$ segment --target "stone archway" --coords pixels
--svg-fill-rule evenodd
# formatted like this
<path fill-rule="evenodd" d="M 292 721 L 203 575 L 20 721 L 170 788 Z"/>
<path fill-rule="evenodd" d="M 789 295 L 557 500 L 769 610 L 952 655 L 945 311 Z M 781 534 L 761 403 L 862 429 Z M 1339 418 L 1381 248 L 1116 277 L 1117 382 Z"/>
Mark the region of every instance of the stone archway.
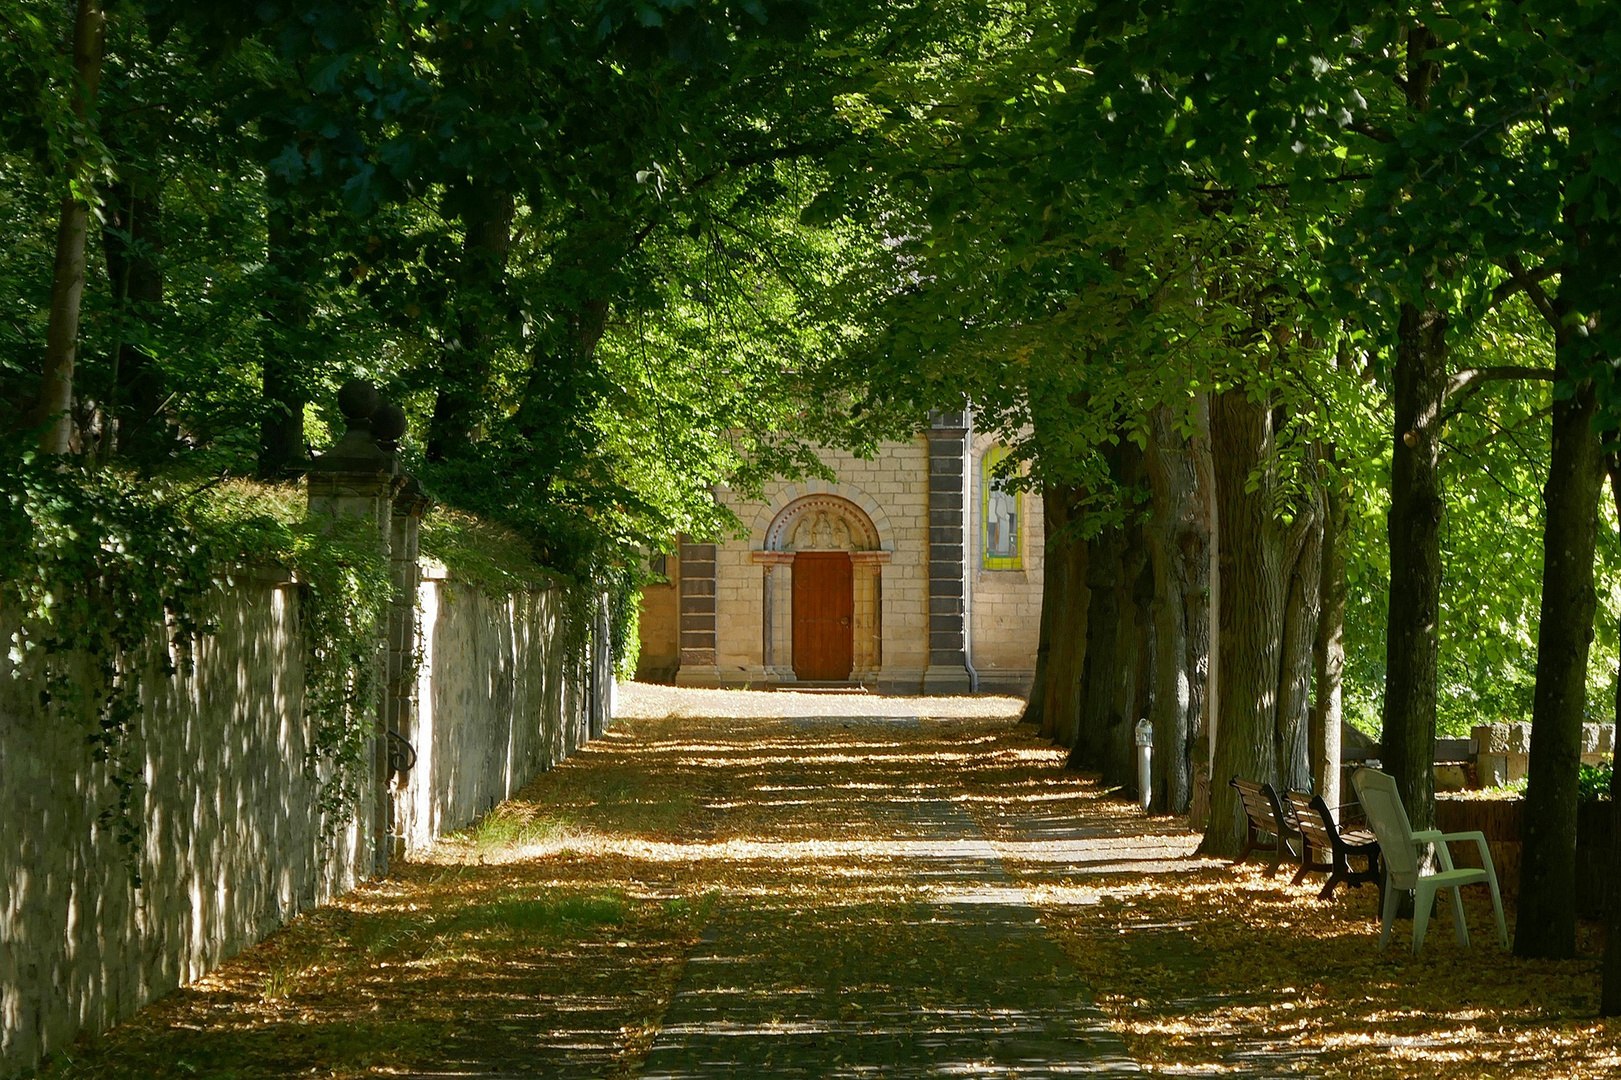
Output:
<path fill-rule="evenodd" d="M 762 663 L 768 677 L 781 682 L 795 681 L 794 658 L 793 565 L 801 553 L 813 553 L 824 558 L 827 553 L 847 553 L 851 565 L 851 682 L 874 680 L 881 667 L 881 567 L 891 556 L 880 548 L 879 532 L 865 511 L 849 499 L 829 493 L 815 493 L 791 501 L 776 514 L 765 531 L 762 549 L 753 553 L 754 560 L 762 566 Z"/>

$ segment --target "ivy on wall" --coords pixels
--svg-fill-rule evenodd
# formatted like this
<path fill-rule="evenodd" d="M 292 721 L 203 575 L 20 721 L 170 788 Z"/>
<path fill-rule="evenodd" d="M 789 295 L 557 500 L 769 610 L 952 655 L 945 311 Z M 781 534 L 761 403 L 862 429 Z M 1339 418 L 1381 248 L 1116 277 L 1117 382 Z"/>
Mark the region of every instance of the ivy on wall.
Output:
<path fill-rule="evenodd" d="M 19 466 L 0 472 L 0 568 L 0 605 L 6 612 L 11 677 L 29 682 L 36 718 L 84 724 L 87 769 L 105 764 L 114 795 L 97 820 L 121 847 L 137 887 L 142 850 L 143 760 L 139 734 L 146 676 L 190 673 L 197 640 L 213 631 L 212 605 L 231 572 L 249 564 L 279 565 L 292 572 L 299 586 L 299 630 L 305 650 L 305 715 L 312 731 L 309 766 L 318 779 L 318 805 L 328 834 L 350 821 L 363 790 L 384 676 L 382 645 L 392 590 L 388 561 L 363 522 L 309 519 L 300 487 L 231 480 L 157 481 L 124 470 L 18 455 Z"/>
<path fill-rule="evenodd" d="M 8 643 L 13 678 L 27 678 L 37 686 L 37 711 L 43 717 L 85 717 L 88 761 L 107 764 L 115 801 L 101 810 L 99 820 L 130 853 L 129 862 L 138 885 L 142 766 L 134 739 L 141 709 L 143 677 L 153 664 L 166 675 L 189 670 L 196 638 L 210 630 L 205 599 L 215 584 L 213 549 L 184 510 L 191 494 L 167 484 L 140 483 L 130 474 L 69 463 L 36 461 L 30 456 L 0 479 L 4 498 L 0 533 L 12 539 L 0 548 L 0 601 L 16 615 Z"/>

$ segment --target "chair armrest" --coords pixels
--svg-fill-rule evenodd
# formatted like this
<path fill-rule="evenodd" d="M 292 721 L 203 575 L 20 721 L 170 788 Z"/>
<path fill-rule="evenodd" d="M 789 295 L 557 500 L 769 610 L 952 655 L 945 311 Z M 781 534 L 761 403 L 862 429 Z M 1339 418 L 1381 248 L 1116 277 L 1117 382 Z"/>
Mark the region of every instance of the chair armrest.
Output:
<path fill-rule="evenodd" d="M 1472 841 L 1476 844 L 1483 867 L 1491 877 L 1492 884 L 1495 890 L 1497 884 L 1494 865 L 1491 858 L 1488 842 L 1482 831 L 1471 831 L 1444 833 L 1438 830 L 1426 830 L 1412 833 L 1413 841 L 1437 843 L 1445 869 L 1452 869 L 1451 861 L 1447 846 L 1452 842 Z"/>

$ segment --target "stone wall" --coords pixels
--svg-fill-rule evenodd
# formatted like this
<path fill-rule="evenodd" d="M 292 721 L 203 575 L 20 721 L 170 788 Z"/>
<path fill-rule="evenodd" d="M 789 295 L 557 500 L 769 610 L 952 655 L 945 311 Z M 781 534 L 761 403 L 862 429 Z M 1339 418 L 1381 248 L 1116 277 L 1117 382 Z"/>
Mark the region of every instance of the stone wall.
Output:
<path fill-rule="evenodd" d="M 1520 722 L 1477 725 L 1471 729 L 1471 738 L 1475 745 L 1476 776 L 1479 787 L 1499 786 L 1525 779 L 1528 775 L 1530 749 L 1531 723 Z M 1585 723 L 1582 727 L 1581 762 L 1588 765 L 1597 765 L 1609 762 L 1614 754 L 1615 725 L 1611 724 Z"/>
<path fill-rule="evenodd" d="M 1017 568 L 991 569 L 986 567 L 983 515 L 985 503 L 983 459 L 986 451 L 997 444 L 990 435 L 978 435 L 973 439 L 969 507 L 971 659 L 979 677 L 979 690 L 1023 695 L 1029 692 L 1039 640 L 1044 562 L 1044 513 L 1039 491 L 1020 494 L 1020 564 Z"/>
<path fill-rule="evenodd" d="M 589 677 L 583 654 L 569 655 L 565 648 L 560 593 L 550 589 L 497 598 L 431 570 L 424 577 L 418 596 L 420 645 L 415 736 L 411 740 L 418 752 L 417 764 L 395 783 L 396 818 L 407 851 L 420 850 L 442 834 L 465 826 L 516 792 L 536 775 L 572 754 L 589 736 Z"/>
<path fill-rule="evenodd" d="M 672 553 L 664 559 L 665 582 L 648 584 L 642 592 L 639 626 L 639 647 L 636 677 L 640 681 L 665 683 L 674 682 L 681 661 L 679 639 L 680 599 L 679 593 L 680 571 L 679 553 Z"/>
<path fill-rule="evenodd" d="M 199 642 L 194 674 L 170 679 L 153 670 L 144 681 L 143 714 L 132 745 L 145 777 L 140 815 L 148 830 L 139 861 L 141 886 L 135 889 L 125 852 L 95 819 L 115 798 L 105 767 L 91 765 L 84 724 L 42 719 L 28 681 L 13 678 L 10 663 L 0 652 L 0 818 L 13 842 L 0 845 L 0 1075 L 13 1076 L 86 1031 L 103 1029 L 266 936 L 290 916 L 353 886 L 373 867 L 369 804 L 329 840 L 313 813 L 317 785 L 307 765 L 311 731 L 302 709 L 303 646 L 298 634 L 298 590 L 281 575 L 245 575 L 217 594 L 218 632 Z M 567 654 L 560 595 L 549 589 L 496 599 L 439 575 L 423 581 L 419 594 L 422 652 L 417 684 L 416 766 L 393 786 L 397 829 L 412 848 L 468 822 L 570 752 L 607 716 L 609 684 L 598 649 Z M 0 633 L 12 628 L 0 611 Z"/>
<path fill-rule="evenodd" d="M 879 623 L 880 687 L 889 692 L 918 693 L 929 659 L 927 550 L 929 541 L 927 440 L 921 437 L 882 445 L 876 459 L 865 460 L 843 451 L 823 451 L 822 459 L 836 474 L 835 482 L 767 483 L 763 502 L 747 501 L 724 489 L 720 497 L 752 530 L 747 542 L 721 544 L 716 553 L 717 681 L 728 686 L 764 680 L 762 648 L 763 570 L 752 559 L 775 515 L 794 500 L 810 494 L 834 494 L 852 502 L 869 515 L 878 530 L 882 549 L 892 553 L 892 559 L 880 569 Z"/>

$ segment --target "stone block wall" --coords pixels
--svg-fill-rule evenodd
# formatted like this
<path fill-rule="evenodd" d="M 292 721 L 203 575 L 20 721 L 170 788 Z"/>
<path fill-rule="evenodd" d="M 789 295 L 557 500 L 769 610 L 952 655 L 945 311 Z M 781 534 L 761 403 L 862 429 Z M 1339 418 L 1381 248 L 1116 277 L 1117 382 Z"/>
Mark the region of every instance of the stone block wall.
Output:
<path fill-rule="evenodd" d="M 670 574 L 680 587 L 652 586 L 643 592 L 640 677 L 658 678 L 662 665 L 679 666 L 676 681 L 689 685 L 754 685 L 790 682 L 788 566 L 761 559 L 768 529 L 783 509 L 807 495 L 833 494 L 861 508 L 874 524 L 885 559 L 876 571 L 878 617 L 876 679 L 867 679 L 868 660 L 859 644 L 855 677 L 892 693 L 962 693 L 969 688 L 965 659 L 971 659 L 983 691 L 1027 693 L 1038 643 L 1043 567 L 1044 526 L 1040 496 L 1027 492 L 1021 499 L 1021 565 L 1007 570 L 984 566 L 981 457 L 994 444 L 990 435 L 972 435 L 965 456 L 963 416 L 942 416 L 926 435 L 881 445 L 872 461 L 839 451 L 824 451 L 821 458 L 835 473 L 834 481 L 768 482 L 759 500 L 748 500 L 725 488 L 717 495 L 749 528 L 748 537 L 715 544 L 682 544 L 682 558 L 695 561 Z M 775 574 L 773 656 L 766 662 L 766 575 Z M 967 657 L 964 648 L 964 577 L 967 584 Z"/>
<path fill-rule="evenodd" d="M 989 435 L 979 435 L 973 440 L 970 476 L 969 525 L 971 656 L 982 691 L 1025 694 L 1029 691 L 1039 639 L 1044 563 L 1044 520 L 1040 493 L 1023 492 L 1020 501 L 1020 566 L 1016 569 L 986 569 L 983 520 L 984 496 L 983 456 L 997 442 Z"/>
<path fill-rule="evenodd" d="M 865 461 L 843 451 L 824 451 L 821 458 L 835 473 L 836 481 L 772 482 L 765 485 L 761 501 L 746 500 L 724 488 L 718 495 L 751 529 L 748 539 L 719 544 L 715 552 L 717 681 L 727 686 L 763 681 L 763 568 L 752 560 L 750 552 L 761 548 L 766 530 L 778 512 L 794 500 L 809 494 L 835 494 L 863 508 L 879 531 L 881 546 L 893 556 L 880 570 L 879 651 L 881 655 L 879 687 L 889 692 L 918 693 L 929 661 L 928 594 L 928 443 L 922 436 L 907 441 L 882 444 L 877 458 Z"/>
<path fill-rule="evenodd" d="M 1476 772 L 1478 783 L 1484 787 L 1498 786 L 1519 781 L 1528 775 L 1531 731 L 1531 724 L 1527 722 L 1480 724 L 1470 729 L 1476 750 Z M 1596 765 L 1610 761 L 1614 753 L 1615 726 L 1611 724 L 1585 723 L 1582 732 L 1581 760 L 1583 764 Z"/>
<path fill-rule="evenodd" d="M 666 556 L 665 567 L 666 583 L 650 584 L 643 589 L 638 630 L 639 644 L 636 678 L 641 681 L 666 683 L 673 681 L 680 666 L 679 626 L 680 618 L 680 568 L 679 553 Z"/>
<path fill-rule="evenodd" d="M 371 805 L 329 838 L 313 811 L 318 789 L 307 763 L 312 729 L 303 714 L 303 644 L 298 632 L 298 590 L 283 574 L 244 574 L 216 596 L 218 632 L 199 641 L 194 673 L 171 679 L 152 669 L 143 682 L 143 716 L 131 745 L 144 777 L 139 814 L 146 828 L 135 889 L 125 851 L 96 819 L 116 798 L 106 768 L 90 763 L 86 724 L 41 718 L 29 681 L 17 679 L 0 650 L 0 817 L 12 842 L 0 845 L 0 1076 L 13 1076 L 86 1031 L 101 1030 L 257 942 L 294 914 L 351 887 L 372 870 Z M 416 682 L 421 703 L 416 766 L 393 793 L 410 845 L 421 846 L 443 831 L 461 826 L 575 748 L 606 709 L 604 681 L 583 648 L 567 653 L 559 596 L 547 590 L 495 600 L 465 585 L 442 579 L 422 582 L 423 652 Z M 0 610 L 0 633 L 14 626 Z"/>
<path fill-rule="evenodd" d="M 420 645 L 414 744 L 418 752 L 417 764 L 394 782 L 395 818 L 408 852 L 423 849 L 445 833 L 464 827 L 519 790 L 536 775 L 566 758 L 588 739 L 590 678 L 583 654 L 567 652 L 560 594 L 554 590 L 538 590 L 497 598 L 431 570 L 425 574 L 418 595 Z"/>

